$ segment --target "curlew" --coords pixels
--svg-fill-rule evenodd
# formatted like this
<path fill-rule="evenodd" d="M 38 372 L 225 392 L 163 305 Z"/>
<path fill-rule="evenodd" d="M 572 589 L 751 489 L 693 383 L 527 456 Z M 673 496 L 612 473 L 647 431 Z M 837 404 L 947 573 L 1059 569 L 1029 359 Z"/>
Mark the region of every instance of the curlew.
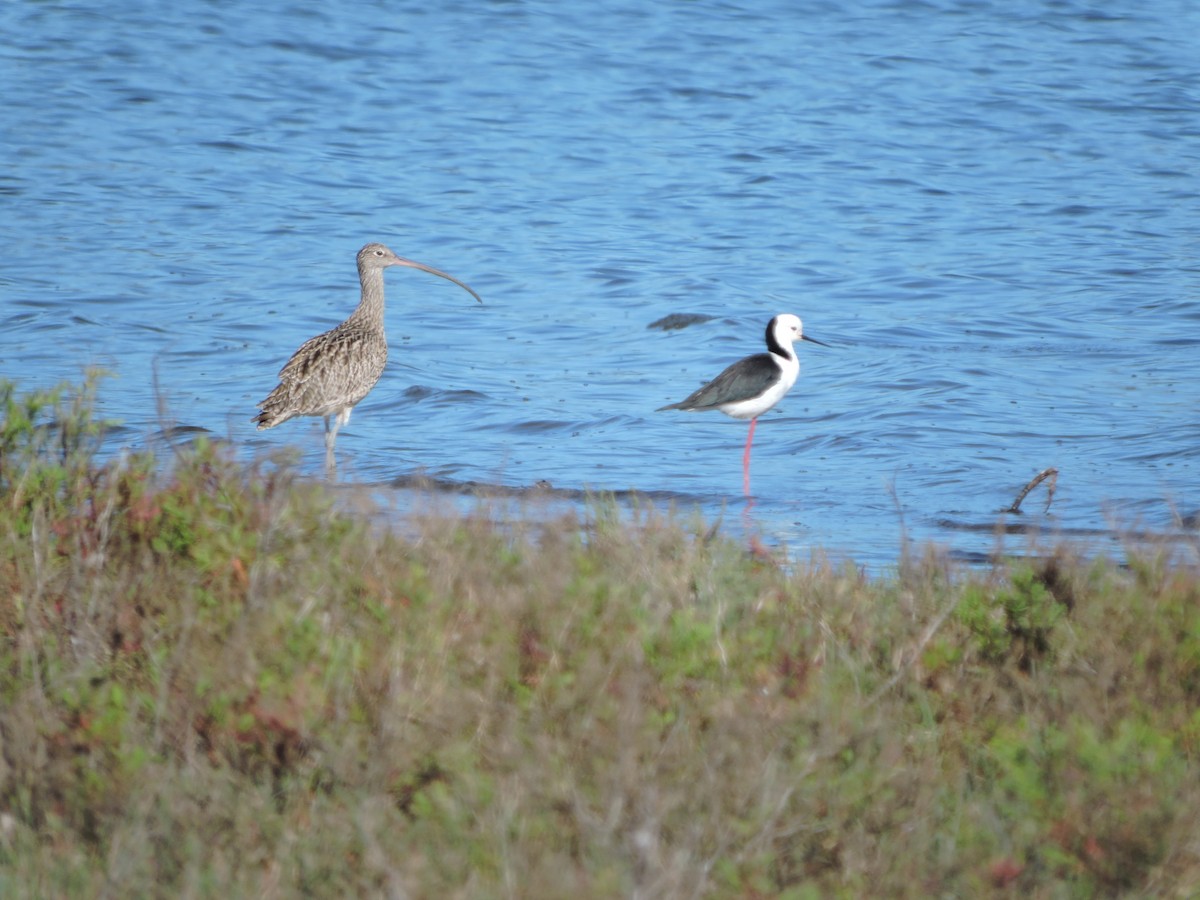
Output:
<path fill-rule="evenodd" d="M 751 446 L 758 416 L 775 406 L 795 383 L 799 372 L 799 361 L 793 345 L 796 341 L 805 340 L 824 346 L 829 345 L 803 334 L 802 321 L 796 315 L 782 314 L 774 317 L 766 327 L 767 352 L 746 357 L 730 365 L 715 378 L 682 401 L 662 407 L 658 411 L 673 409 L 692 411 L 716 409 L 734 418 L 751 420 L 743 457 L 743 487 L 747 497 L 750 493 L 749 469 Z"/>
<path fill-rule="evenodd" d="M 443 271 L 399 256 L 380 243 L 369 243 L 357 253 L 357 265 L 361 286 L 361 299 L 356 309 L 338 326 L 303 343 L 279 372 L 279 383 L 259 405 L 261 412 L 251 419 L 261 431 L 298 416 L 322 416 L 325 426 L 326 466 L 330 473 L 336 469 L 334 447 L 338 430 L 349 421 L 352 408 L 371 391 L 383 373 L 388 355 L 384 324 L 384 269 L 395 266 L 415 268 L 452 281 L 482 302 L 478 294 L 467 285 Z"/>

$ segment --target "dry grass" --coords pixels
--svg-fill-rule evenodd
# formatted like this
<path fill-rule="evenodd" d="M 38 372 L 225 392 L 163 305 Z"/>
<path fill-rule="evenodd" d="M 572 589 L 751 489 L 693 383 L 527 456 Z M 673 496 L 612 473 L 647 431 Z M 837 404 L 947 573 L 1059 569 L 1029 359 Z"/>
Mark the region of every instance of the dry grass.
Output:
<path fill-rule="evenodd" d="M 599 505 L 589 519 L 514 529 L 467 518 L 406 521 L 404 539 L 337 511 L 326 492 L 273 465 L 237 466 L 203 443 L 179 456 L 166 474 L 143 457 L 98 466 L 91 453 L 90 382 L 73 400 L 0 388 L 0 689 L 0 896 L 774 897 L 1195 895 L 1200 885 L 1200 580 L 1166 558 L 1139 559 L 1130 570 L 1057 552 L 1049 562 L 960 574 L 932 555 L 881 581 L 819 563 L 781 566 L 649 515 L 633 522 Z"/>

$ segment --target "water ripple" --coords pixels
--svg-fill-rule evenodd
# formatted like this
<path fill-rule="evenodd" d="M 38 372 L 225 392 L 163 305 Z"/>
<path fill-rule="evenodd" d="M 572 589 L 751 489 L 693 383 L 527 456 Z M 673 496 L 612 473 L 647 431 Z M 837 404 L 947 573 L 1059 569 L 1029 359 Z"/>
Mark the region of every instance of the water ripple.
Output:
<path fill-rule="evenodd" d="M 322 471 L 321 422 L 300 419 L 259 434 L 246 421 L 292 349 L 345 317 L 357 300 L 352 254 L 370 238 L 456 274 L 485 295 L 480 309 L 414 273 L 388 273 L 388 325 L 394 360 L 338 441 L 344 476 L 382 485 L 419 477 L 524 493 L 547 481 L 569 503 L 596 491 L 636 491 L 719 518 L 739 497 L 745 425 L 720 416 L 655 414 L 740 356 L 762 351 L 762 328 L 774 313 L 794 310 L 829 348 L 803 347 L 800 383 L 760 424 L 754 447 L 755 522 L 772 538 L 800 549 L 818 544 L 885 565 L 899 550 L 902 512 L 911 538 L 949 542 L 964 560 L 990 554 L 995 513 L 1039 467 L 1060 467 L 1057 533 L 1107 528 L 1113 516 L 1169 524 L 1172 498 L 1190 496 L 1200 458 L 1195 411 L 1200 282 L 1192 217 L 1200 191 L 1195 9 L 1176 2 L 1099 13 L 1092 3 L 880 4 L 867 11 L 826 2 L 804 16 L 788 5 L 619 3 L 591 10 L 540 3 L 431 6 L 381 15 L 364 38 L 360 11 L 345 2 L 267 10 L 245 5 L 112 10 L 89 0 L 70 5 L 1 4 L 4 137 L 0 363 L 35 386 L 74 379 L 92 361 L 116 370 L 100 401 L 123 425 L 109 434 L 111 448 L 155 440 L 161 400 L 184 427 L 224 435 L 252 453 L 294 443 L 308 472 Z"/>

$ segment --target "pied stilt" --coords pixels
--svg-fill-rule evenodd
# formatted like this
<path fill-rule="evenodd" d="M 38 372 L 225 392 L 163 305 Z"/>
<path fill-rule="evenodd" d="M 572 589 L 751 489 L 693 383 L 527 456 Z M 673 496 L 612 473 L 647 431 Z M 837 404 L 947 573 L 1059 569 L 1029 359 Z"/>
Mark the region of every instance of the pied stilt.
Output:
<path fill-rule="evenodd" d="M 714 379 L 679 403 L 670 404 L 658 410 L 680 409 L 690 411 L 717 409 L 734 418 L 751 420 L 743 457 L 743 484 L 745 495 L 749 496 L 749 470 L 751 446 L 758 416 L 775 406 L 795 383 L 799 372 L 799 362 L 793 344 L 800 339 L 824 346 L 830 346 L 803 334 L 802 321 L 796 315 L 782 314 L 774 317 L 766 327 L 767 353 L 755 354 L 733 363 Z"/>

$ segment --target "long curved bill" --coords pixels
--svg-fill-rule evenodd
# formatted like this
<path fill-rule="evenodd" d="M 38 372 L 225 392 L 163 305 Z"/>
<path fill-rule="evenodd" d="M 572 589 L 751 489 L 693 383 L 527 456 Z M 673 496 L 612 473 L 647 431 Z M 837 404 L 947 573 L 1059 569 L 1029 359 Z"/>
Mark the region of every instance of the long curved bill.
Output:
<path fill-rule="evenodd" d="M 823 346 L 827 347 L 831 347 L 831 345 L 811 337 L 806 334 L 802 334 L 802 340 L 807 341 Z"/>
<path fill-rule="evenodd" d="M 462 288 L 472 295 L 478 302 L 482 303 L 482 299 L 472 288 L 445 272 L 430 266 L 405 258 L 397 257 L 398 263 L 393 263 L 400 265 L 415 268 L 446 279 L 454 283 Z"/>

